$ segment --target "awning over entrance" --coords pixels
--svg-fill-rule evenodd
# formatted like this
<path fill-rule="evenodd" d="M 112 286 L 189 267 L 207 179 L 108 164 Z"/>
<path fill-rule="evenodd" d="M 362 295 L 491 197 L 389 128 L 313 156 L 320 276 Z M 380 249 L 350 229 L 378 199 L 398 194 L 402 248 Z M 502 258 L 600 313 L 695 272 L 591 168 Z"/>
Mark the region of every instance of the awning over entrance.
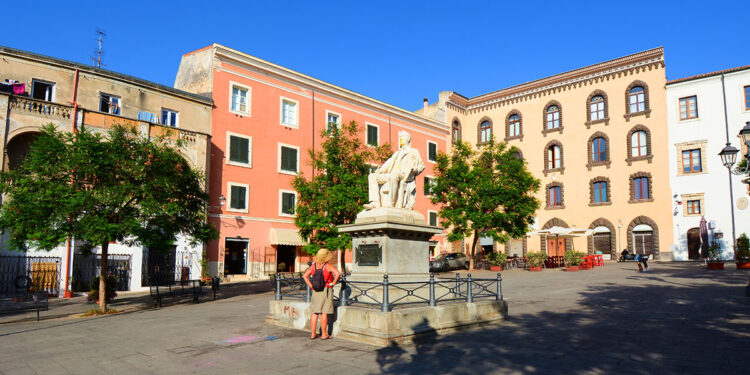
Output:
<path fill-rule="evenodd" d="M 307 244 L 302 238 L 299 234 L 297 230 L 292 229 L 288 229 L 270 228 L 270 244 L 275 245 L 282 245 L 303 246 Z"/>

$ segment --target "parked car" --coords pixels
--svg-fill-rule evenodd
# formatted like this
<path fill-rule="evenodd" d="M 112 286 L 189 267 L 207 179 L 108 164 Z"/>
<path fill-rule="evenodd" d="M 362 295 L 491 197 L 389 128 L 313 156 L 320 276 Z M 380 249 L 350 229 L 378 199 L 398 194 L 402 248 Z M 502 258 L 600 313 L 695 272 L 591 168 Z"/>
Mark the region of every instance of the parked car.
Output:
<path fill-rule="evenodd" d="M 469 268 L 469 258 L 465 254 L 461 253 L 448 253 L 446 254 L 442 254 L 430 261 L 430 265 L 429 268 L 430 272 L 445 272 L 454 269 L 458 269 L 462 268 L 467 269 Z"/>

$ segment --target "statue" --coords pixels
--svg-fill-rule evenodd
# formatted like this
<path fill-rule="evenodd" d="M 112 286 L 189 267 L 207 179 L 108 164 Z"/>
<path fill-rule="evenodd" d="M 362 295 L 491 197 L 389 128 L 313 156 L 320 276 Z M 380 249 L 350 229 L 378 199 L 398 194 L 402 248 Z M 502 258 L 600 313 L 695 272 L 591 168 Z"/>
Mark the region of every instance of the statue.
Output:
<path fill-rule="evenodd" d="M 417 149 L 410 147 L 411 135 L 402 130 L 399 134 L 399 150 L 368 176 L 370 202 L 364 206 L 367 210 L 379 207 L 391 207 L 412 210 L 415 204 L 416 190 L 416 177 L 426 168 Z"/>

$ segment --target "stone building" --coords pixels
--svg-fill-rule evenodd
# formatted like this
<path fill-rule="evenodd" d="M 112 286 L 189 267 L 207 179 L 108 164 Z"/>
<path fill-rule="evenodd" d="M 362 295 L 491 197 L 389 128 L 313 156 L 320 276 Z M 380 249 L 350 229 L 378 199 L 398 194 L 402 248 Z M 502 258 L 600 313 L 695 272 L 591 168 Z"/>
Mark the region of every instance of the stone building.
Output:
<path fill-rule="evenodd" d="M 669 81 L 666 85 L 666 106 L 669 135 L 669 174 L 672 192 L 674 223 L 674 260 L 690 260 L 706 257 L 705 248 L 701 250 L 700 220 L 705 217 L 711 241 L 718 241 L 722 246 L 722 254 L 725 259 L 733 259 L 732 236 L 732 210 L 735 214 L 736 236 L 745 233 L 750 234 L 750 211 L 748 207 L 748 187 L 743 181 L 747 176 L 729 175 L 718 155 L 727 142 L 740 149 L 743 156 L 748 150 L 738 137 L 740 130 L 750 118 L 750 65 Z M 731 178 L 734 202 L 730 200 L 729 178 Z M 743 158 L 738 155 L 737 162 Z"/>
<path fill-rule="evenodd" d="M 70 131 L 84 126 L 103 131 L 115 124 L 136 126 L 143 135 L 154 136 L 164 133 L 166 129 L 176 130 L 171 135 L 185 140 L 187 145 L 179 150 L 193 166 L 204 173 L 208 172 L 208 151 L 210 145 L 212 102 L 209 98 L 107 70 L 6 47 L 0 47 L 0 123 L 5 128 L 0 137 L 4 170 L 16 168 L 28 152 L 29 147 L 43 125 L 52 123 L 62 130 Z M 199 277 L 203 246 L 191 247 L 184 238 L 162 254 L 144 248 L 113 244 L 109 249 L 114 267 L 124 276 L 120 289 L 138 289 L 146 285 L 149 269 L 168 262 L 179 265 L 177 272 L 188 273 L 193 278 Z M 84 257 L 76 253 L 76 244 L 74 240 L 50 252 L 30 251 L 24 255 L 38 263 L 54 270 L 54 278 L 60 280 L 91 277 L 97 263 L 94 256 Z M 0 244 L 0 255 L 19 255 L 8 251 L 7 243 L 4 239 Z M 58 284 L 59 289 L 64 289 L 64 285 Z"/>
<path fill-rule="evenodd" d="M 421 111 L 429 115 L 445 116 L 451 129 L 451 138 L 464 140 L 478 146 L 493 137 L 517 147 L 531 172 L 542 181 L 538 196 L 542 206 L 538 212 L 536 229 L 546 229 L 556 226 L 594 230 L 595 235 L 565 240 L 535 236 L 513 240 L 505 245 L 493 245 L 511 254 L 525 254 L 530 251 L 542 251 L 552 255 L 562 255 L 567 248 L 592 253 L 597 251 L 614 256 L 626 247 L 639 253 L 652 254 L 657 259 L 670 260 L 672 237 L 667 234 L 672 226 L 671 190 L 669 184 L 669 160 L 671 152 L 667 139 L 667 117 L 664 88 L 666 81 L 663 48 L 656 48 L 470 98 L 454 92 L 441 92 L 439 101 Z M 491 239 L 481 239 L 482 244 L 492 245 Z"/>

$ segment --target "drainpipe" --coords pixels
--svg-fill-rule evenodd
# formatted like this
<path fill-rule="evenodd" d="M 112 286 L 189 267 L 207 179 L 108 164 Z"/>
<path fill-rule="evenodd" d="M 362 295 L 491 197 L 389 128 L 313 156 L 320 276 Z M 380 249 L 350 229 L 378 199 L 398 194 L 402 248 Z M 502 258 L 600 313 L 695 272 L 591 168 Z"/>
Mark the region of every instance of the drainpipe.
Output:
<path fill-rule="evenodd" d="M 70 268 L 72 260 L 72 239 L 69 235 L 66 242 L 66 252 L 67 250 L 64 284 L 64 292 L 63 294 L 64 298 L 69 298 L 73 297 L 72 291 L 68 290 L 70 272 Z M 79 70 L 75 68 L 73 90 L 72 96 L 73 110 L 71 127 L 74 134 L 77 134 L 77 126 L 76 128 L 78 106 L 77 99 L 77 93 L 79 78 Z M 71 176 L 71 184 L 74 182 Z"/>
<path fill-rule="evenodd" d="M 316 135 L 315 130 L 315 91 L 311 89 L 312 95 L 312 146 L 313 154 L 315 151 L 315 139 Z M 315 175 L 315 168 L 313 165 L 312 172 L 312 176 L 314 179 Z"/>
<path fill-rule="evenodd" d="M 732 245 L 733 255 L 736 254 L 736 239 L 735 224 L 734 203 L 733 192 L 732 177 L 731 168 L 727 168 L 729 181 L 730 199 L 730 207 L 732 230 Z M 729 144 L 728 117 L 727 110 L 726 95 L 724 79 L 724 74 L 722 74 L 721 77 L 723 100 L 725 120 L 726 142 L 728 146 Z"/>

